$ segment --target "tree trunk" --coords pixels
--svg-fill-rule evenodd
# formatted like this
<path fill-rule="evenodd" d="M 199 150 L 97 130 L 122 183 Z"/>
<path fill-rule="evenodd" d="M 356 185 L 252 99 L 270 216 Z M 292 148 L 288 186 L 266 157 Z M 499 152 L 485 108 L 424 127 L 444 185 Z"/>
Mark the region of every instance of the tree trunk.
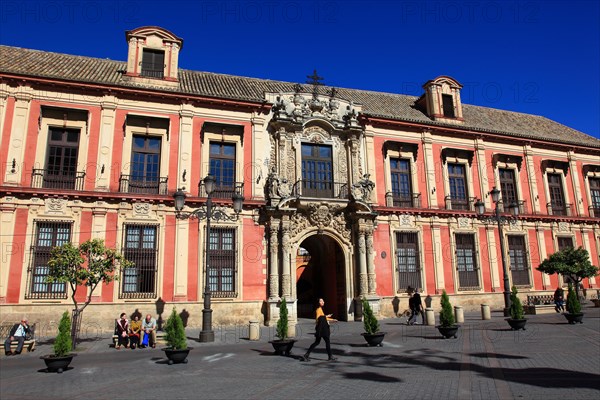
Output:
<path fill-rule="evenodd" d="M 73 308 L 72 313 L 71 338 L 72 342 L 72 350 L 74 351 L 76 348 L 80 330 L 82 315 L 82 311 Z"/>

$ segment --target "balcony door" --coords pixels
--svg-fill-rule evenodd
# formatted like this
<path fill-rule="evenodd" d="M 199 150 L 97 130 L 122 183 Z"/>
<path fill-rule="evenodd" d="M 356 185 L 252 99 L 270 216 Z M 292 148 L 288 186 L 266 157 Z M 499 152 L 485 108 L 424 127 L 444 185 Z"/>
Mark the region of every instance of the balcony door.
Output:
<path fill-rule="evenodd" d="M 563 189 L 562 182 L 560 174 L 548 174 L 548 187 L 550 195 L 552 215 L 566 215 L 566 209 Z"/>
<path fill-rule="evenodd" d="M 333 188 L 334 190 L 332 159 L 332 147 L 327 145 L 307 144 L 302 144 L 302 194 L 308 197 L 329 198 L 333 198 Z"/>
<path fill-rule="evenodd" d="M 76 177 L 78 148 L 79 140 L 79 130 L 74 129 L 50 128 L 45 174 L 44 174 L 43 187 L 47 188 L 68 189 L 74 189 Z"/>
<path fill-rule="evenodd" d="M 133 143 L 131 167 L 131 176 L 129 184 L 129 193 L 159 193 L 161 138 L 157 137 L 147 136 L 136 136 L 133 137 Z"/>
<path fill-rule="evenodd" d="M 411 181 L 410 160 L 404 159 L 390 158 L 390 164 L 391 178 L 393 202 L 393 206 L 398 207 L 413 207 L 412 200 L 412 188 Z"/>

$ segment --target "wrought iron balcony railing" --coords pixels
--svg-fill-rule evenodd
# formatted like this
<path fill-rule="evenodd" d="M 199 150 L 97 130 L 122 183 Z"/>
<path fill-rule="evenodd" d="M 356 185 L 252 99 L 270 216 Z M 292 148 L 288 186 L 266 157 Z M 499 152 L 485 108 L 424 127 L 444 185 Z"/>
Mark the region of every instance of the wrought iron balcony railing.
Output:
<path fill-rule="evenodd" d="M 474 204 L 478 198 L 472 197 L 454 197 L 450 195 L 445 197 L 445 205 L 447 210 L 457 210 L 470 211 L 474 211 Z"/>
<path fill-rule="evenodd" d="M 600 218 L 600 205 L 598 204 L 596 205 L 592 205 L 588 207 L 590 217 Z"/>
<path fill-rule="evenodd" d="M 148 77 L 157 78 L 162 79 L 164 76 L 164 69 L 159 66 L 154 64 L 155 63 L 142 63 L 141 76 Z"/>
<path fill-rule="evenodd" d="M 414 193 L 407 195 L 403 195 L 391 192 L 386 192 L 386 206 L 390 207 L 411 208 L 421 208 L 421 193 Z"/>
<path fill-rule="evenodd" d="M 328 198 L 336 198 L 347 199 L 349 196 L 348 183 L 336 182 L 325 180 L 315 180 L 301 179 L 295 183 L 292 189 L 292 194 L 299 197 Z"/>
<path fill-rule="evenodd" d="M 167 183 L 168 177 L 144 177 L 128 175 L 121 175 L 119 183 L 119 191 L 122 193 L 149 194 L 153 194 L 164 195 L 168 194 Z"/>
<path fill-rule="evenodd" d="M 573 216 L 573 210 L 572 205 L 571 203 L 567 203 L 561 204 L 550 202 L 551 203 L 547 203 L 547 207 L 548 215 L 565 216 Z"/>
<path fill-rule="evenodd" d="M 231 199 L 235 193 L 243 194 L 244 182 L 235 182 L 230 184 L 223 184 L 215 183 L 215 187 L 212 194 L 212 198 L 221 199 Z M 208 197 L 205 188 L 204 182 L 201 180 L 198 186 L 198 197 Z"/>
<path fill-rule="evenodd" d="M 33 169 L 32 173 L 31 188 L 43 188 L 67 190 L 83 190 L 84 179 L 85 177 L 85 172 L 74 172 L 70 173 L 68 172 L 45 169 Z"/>

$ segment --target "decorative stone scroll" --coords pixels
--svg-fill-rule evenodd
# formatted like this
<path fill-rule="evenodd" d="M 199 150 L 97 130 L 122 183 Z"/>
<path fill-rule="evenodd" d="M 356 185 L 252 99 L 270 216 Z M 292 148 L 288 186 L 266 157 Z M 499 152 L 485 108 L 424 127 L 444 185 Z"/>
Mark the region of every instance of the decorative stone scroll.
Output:
<path fill-rule="evenodd" d="M 56 198 L 47 198 L 45 201 L 45 212 L 48 214 L 66 214 L 67 203 L 66 199 Z"/>

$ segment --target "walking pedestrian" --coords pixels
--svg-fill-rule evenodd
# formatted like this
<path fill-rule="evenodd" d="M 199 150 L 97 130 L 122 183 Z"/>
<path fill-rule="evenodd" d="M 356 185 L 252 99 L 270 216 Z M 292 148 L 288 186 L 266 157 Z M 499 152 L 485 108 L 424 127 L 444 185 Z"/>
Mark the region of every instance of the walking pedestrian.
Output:
<path fill-rule="evenodd" d="M 333 357 L 330 345 L 330 329 L 329 322 L 336 322 L 337 320 L 332 318 L 332 314 L 325 315 L 323 309 L 325 302 L 321 297 L 319 300 L 319 305 L 316 310 L 316 317 L 315 340 L 311 345 L 303 357 L 301 361 L 310 361 L 310 354 L 320 343 L 322 338 L 325 343 L 329 361 L 334 361 L 337 359 Z"/>

